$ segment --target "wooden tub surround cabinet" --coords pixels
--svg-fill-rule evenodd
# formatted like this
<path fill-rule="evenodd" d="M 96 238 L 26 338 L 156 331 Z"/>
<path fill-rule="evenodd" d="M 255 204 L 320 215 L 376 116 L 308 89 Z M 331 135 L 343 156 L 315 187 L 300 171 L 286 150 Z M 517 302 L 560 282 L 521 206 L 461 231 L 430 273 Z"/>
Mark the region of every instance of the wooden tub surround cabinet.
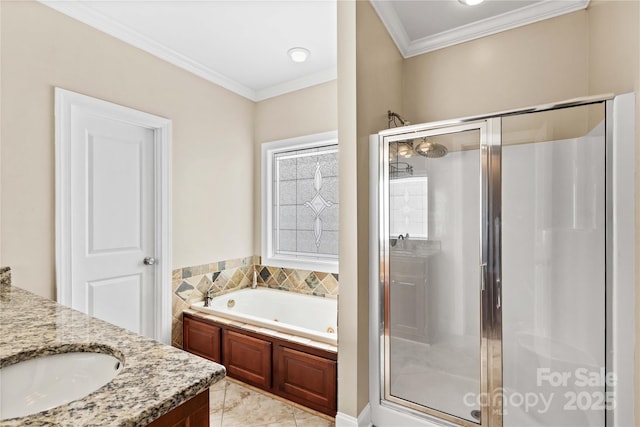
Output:
<path fill-rule="evenodd" d="M 337 353 L 308 346 L 243 328 L 201 317 L 194 313 L 184 312 L 183 317 L 183 349 L 187 351 L 221 364 L 226 367 L 228 376 L 328 415 L 335 416 L 337 408 Z"/>

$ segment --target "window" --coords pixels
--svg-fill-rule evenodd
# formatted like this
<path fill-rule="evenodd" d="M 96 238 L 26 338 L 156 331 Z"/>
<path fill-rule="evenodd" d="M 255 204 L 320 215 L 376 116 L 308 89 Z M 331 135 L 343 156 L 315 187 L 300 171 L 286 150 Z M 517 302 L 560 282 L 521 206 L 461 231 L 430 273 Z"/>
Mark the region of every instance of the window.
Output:
<path fill-rule="evenodd" d="M 266 143 L 262 147 L 262 263 L 268 265 L 338 273 L 338 214 L 339 210 L 338 195 L 338 156 L 337 131 Z"/>

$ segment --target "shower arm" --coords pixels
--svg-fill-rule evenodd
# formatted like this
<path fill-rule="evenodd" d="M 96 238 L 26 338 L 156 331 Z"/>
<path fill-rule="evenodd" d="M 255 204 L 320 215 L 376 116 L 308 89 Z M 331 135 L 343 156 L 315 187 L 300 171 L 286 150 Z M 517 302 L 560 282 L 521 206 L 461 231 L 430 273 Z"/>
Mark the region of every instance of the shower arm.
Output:
<path fill-rule="evenodd" d="M 410 122 L 406 120 L 405 120 L 398 114 L 390 110 L 389 109 L 387 114 L 389 127 L 390 127 L 392 121 L 397 128 L 397 124 L 395 123 L 395 119 L 399 120 L 402 126 L 406 126 L 410 124 Z"/>

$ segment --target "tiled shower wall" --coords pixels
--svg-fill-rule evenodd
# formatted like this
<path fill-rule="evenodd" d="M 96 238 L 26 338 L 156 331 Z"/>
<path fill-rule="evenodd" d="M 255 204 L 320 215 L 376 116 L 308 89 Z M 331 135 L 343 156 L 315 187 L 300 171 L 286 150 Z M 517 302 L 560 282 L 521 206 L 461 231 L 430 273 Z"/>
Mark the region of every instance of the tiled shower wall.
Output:
<path fill-rule="evenodd" d="M 217 262 L 173 270 L 172 279 L 172 343 L 175 347 L 182 348 L 182 312 L 194 302 L 202 301 L 207 290 L 212 287 L 214 296 L 252 286 L 254 270 L 257 274 L 256 281 L 258 286 L 324 297 L 337 298 L 338 292 L 338 274 L 266 266 L 260 265 L 260 256 L 250 256 L 243 258 Z"/>

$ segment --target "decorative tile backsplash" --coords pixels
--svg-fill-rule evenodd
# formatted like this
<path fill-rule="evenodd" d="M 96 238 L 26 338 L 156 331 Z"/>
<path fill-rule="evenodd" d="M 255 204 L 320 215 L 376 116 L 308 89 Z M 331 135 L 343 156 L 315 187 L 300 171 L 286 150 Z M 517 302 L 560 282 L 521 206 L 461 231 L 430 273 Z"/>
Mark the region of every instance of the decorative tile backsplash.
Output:
<path fill-rule="evenodd" d="M 172 343 L 175 347 L 182 348 L 182 313 L 190 304 L 203 300 L 205 294 L 211 287 L 214 291 L 214 295 L 219 295 L 236 289 L 240 289 L 251 285 L 253 278 L 254 265 L 259 262 L 259 257 L 252 256 L 243 258 L 217 262 L 177 269 L 172 271 Z"/>
<path fill-rule="evenodd" d="M 337 298 L 338 294 L 338 275 L 336 274 L 303 270 L 256 265 L 257 277 L 257 285 L 276 289 L 324 297 Z"/>
<path fill-rule="evenodd" d="M 182 349 L 182 312 L 191 304 L 203 300 L 206 293 L 209 289 L 213 289 L 213 297 L 237 290 L 251 286 L 253 282 L 253 272 L 257 272 L 256 281 L 258 286 L 324 297 L 337 298 L 338 294 L 338 274 L 266 266 L 260 265 L 260 256 L 250 256 L 244 258 L 222 261 L 177 269 L 172 271 L 172 345 Z"/>
<path fill-rule="evenodd" d="M 11 271 L 10 267 L 1 267 L 0 270 L 0 286 L 11 286 Z"/>

